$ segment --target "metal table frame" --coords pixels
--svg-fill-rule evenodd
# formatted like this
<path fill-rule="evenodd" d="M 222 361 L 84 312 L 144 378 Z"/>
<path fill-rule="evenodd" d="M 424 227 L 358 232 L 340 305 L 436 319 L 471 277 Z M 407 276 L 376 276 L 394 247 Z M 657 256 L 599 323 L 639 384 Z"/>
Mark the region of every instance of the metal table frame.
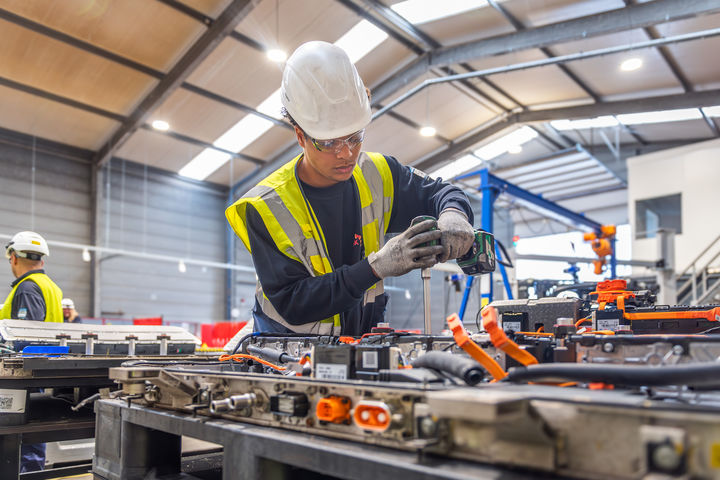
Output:
<path fill-rule="evenodd" d="M 85 419 L 79 419 L 55 421 L 31 422 L 20 425 L 0 427 L 0 451 L 2 455 L 0 459 L 0 478 L 5 479 L 29 478 L 30 475 L 34 478 L 49 478 L 59 476 L 58 472 L 52 469 L 30 474 L 24 474 L 20 476 L 19 472 L 20 464 L 20 448 L 22 443 L 30 444 L 87 438 L 93 438 L 95 430 L 95 420 L 89 417 Z M 70 474 L 66 468 L 63 472 L 66 475 L 79 472 L 72 469 Z M 87 471 L 87 468 L 79 467 L 81 471 Z"/>
<path fill-rule="evenodd" d="M 115 480 L 142 480 L 150 473 L 157 477 L 180 474 L 180 436 L 187 436 L 222 445 L 224 452 L 222 464 L 223 479 L 278 479 L 291 478 L 293 467 L 345 479 L 371 480 L 407 478 L 420 479 L 493 479 L 514 480 L 543 477 L 539 473 L 526 474 L 474 463 L 424 455 L 419 452 L 407 452 L 358 443 L 310 435 L 291 431 L 140 406 L 121 400 L 103 400 L 95 403 L 97 436 L 93 470 L 96 479 Z"/>

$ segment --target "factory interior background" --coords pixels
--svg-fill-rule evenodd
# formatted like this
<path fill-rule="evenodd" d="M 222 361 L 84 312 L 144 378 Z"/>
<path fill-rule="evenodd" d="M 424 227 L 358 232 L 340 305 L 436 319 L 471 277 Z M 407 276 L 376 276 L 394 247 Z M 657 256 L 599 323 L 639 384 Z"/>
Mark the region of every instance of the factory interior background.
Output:
<path fill-rule="evenodd" d="M 370 91 L 373 114 L 362 149 L 394 156 L 399 162 L 461 187 L 471 200 L 478 229 L 484 213 L 482 176 L 488 173 L 552 204 L 551 208 L 501 190 L 490 211 L 494 233 L 513 267 L 478 280 L 467 298 L 468 326 L 488 299 L 540 298 L 565 285 L 599 282 L 610 277 L 610 260 L 595 274 L 596 255 L 578 218 L 615 227 L 616 274 L 645 289 L 665 282 L 658 304 L 720 304 L 720 228 L 715 209 L 720 202 L 720 1 L 709 0 L 0 0 L 0 239 L 5 245 L 16 232 L 29 229 L 43 235 L 52 251 L 44 267 L 88 325 L 130 325 L 157 320 L 164 326 L 180 327 L 201 339 L 218 323 L 239 325 L 251 319 L 257 280 L 251 256 L 226 222 L 225 209 L 262 179 L 300 153 L 293 129 L 281 113 L 280 90 L 284 61 L 300 44 L 319 39 L 344 48 Z M 385 319 L 395 329 L 423 329 L 423 285 L 419 270 L 384 282 L 389 298 Z M 434 334 L 446 329 L 445 318 L 461 308 L 466 285 L 456 266 L 432 269 L 430 301 Z M 0 295 L 6 295 L 14 278 L 9 268 L 0 268 Z"/>

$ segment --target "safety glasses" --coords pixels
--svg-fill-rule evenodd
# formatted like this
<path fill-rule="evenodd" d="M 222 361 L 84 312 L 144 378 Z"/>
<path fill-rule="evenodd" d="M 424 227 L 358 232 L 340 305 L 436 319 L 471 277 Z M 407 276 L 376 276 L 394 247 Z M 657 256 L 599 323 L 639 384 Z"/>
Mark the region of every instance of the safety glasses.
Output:
<path fill-rule="evenodd" d="M 341 152 L 344 146 L 347 146 L 351 150 L 358 147 L 364 140 L 365 131 L 364 129 L 355 133 L 344 139 L 317 140 L 311 137 L 308 137 L 316 149 L 321 152 L 331 152 L 337 154 Z"/>

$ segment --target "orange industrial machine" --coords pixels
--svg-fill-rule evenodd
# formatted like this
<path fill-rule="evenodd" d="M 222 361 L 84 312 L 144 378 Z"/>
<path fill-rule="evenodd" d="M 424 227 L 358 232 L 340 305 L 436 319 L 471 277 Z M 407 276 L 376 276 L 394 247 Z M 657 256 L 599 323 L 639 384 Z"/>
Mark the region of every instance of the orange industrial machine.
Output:
<path fill-rule="evenodd" d="M 585 241 L 591 242 L 591 246 L 595 254 L 598 256 L 598 260 L 593 261 L 595 274 L 601 274 L 606 261 L 606 257 L 613 254 L 612 240 L 616 234 L 616 225 L 603 225 L 600 232 L 585 233 L 583 237 Z"/>

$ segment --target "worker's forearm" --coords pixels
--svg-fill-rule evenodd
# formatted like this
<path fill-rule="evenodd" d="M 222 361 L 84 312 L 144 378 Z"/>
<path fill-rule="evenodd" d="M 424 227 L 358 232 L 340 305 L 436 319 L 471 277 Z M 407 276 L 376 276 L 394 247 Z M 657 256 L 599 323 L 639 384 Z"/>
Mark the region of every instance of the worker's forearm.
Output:
<path fill-rule="evenodd" d="M 288 323 L 296 325 L 317 321 L 343 312 L 350 309 L 362 300 L 364 292 L 378 281 L 371 269 L 366 258 L 357 264 L 350 266 L 343 266 L 328 274 L 316 277 L 305 276 L 304 278 L 291 279 L 285 286 L 274 291 L 265 291 L 266 295 L 278 312 Z"/>

